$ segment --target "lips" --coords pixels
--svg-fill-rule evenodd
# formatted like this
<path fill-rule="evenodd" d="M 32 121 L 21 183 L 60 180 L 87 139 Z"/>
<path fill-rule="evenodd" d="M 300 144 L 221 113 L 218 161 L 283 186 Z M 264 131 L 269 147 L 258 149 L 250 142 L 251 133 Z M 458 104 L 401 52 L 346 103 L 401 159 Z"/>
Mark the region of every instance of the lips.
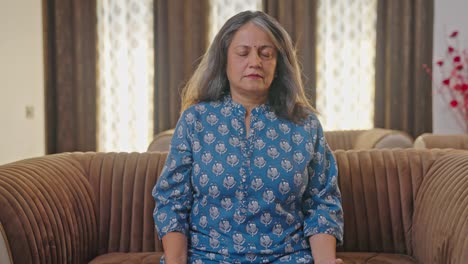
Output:
<path fill-rule="evenodd" d="M 259 74 L 249 74 L 245 77 L 254 78 L 263 78 L 263 76 Z"/>

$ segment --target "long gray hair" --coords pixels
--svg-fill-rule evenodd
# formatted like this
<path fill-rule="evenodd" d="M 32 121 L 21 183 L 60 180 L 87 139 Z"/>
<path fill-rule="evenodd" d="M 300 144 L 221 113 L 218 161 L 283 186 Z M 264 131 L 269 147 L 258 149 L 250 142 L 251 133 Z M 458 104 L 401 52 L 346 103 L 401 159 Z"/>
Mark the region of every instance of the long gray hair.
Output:
<path fill-rule="evenodd" d="M 299 124 L 312 112 L 316 111 L 309 103 L 305 93 L 301 76 L 301 70 L 296 56 L 296 52 L 289 35 L 283 27 L 272 17 L 260 11 L 244 11 L 230 18 L 223 26 L 217 34 L 201 61 L 198 67 L 182 91 L 182 111 L 194 104 L 205 101 L 216 101 L 222 99 L 225 95 L 229 93 L 229 83 L 226 72 L 227 58 L 227 52 L 235 33 L 244 25 L 249 22 L 253 23 L 264 30 L 269 36 L 273 42 L 277 50 L 277 63 L 275 77 L 269 89 L 268 102 L 278 116 Z"/>

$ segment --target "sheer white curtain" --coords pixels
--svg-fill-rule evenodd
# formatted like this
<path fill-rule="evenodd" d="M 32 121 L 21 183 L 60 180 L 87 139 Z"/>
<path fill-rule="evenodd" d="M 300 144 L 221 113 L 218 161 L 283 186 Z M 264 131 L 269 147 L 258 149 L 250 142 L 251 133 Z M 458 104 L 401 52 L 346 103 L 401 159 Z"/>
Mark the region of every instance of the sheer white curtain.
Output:
<path fill-rule="evenodd" d="M 216 34 L 222 26 L 229 18 L 238 13 L 243 11 L 250 10 L 262 10 L 262 0 L 210 0 L 210 6 L 211 10 L 210 14 L 210 42 L 213 40 Z"/>
<path fill-rule="evenodd" d="M 131 0 L 123 1 L 97 0 L 98 22 L 98 99 L 98 151 L 145 151 L 153 135 L 153 88 L 154 84 L 153 11 L 153 0 Z M 317 108 L 321 114 L 321 119 L 326 130 L 341 129 L 365 129 L 373 126 L 374 71 L 375 46 L 376 0 L 320 0 L 318 14 L 317 79 Z M 225 21 L 233 15 L 243 10 L 262 10 L 262 0 L 211 0 L 210 39 L 212 39 Z"/>
<path fill-rule="evenodd" d="M 97 0 L 98 32 L 98 42 L 97 46 L 98 54 L 98 80 L 97 84 L 98 90 L 98 151 L 145 151 L 152 137 L 153 129 L 153 78 L 154 74 L 153 41 L 153 0 L 129 0 L 125 1 Z"/>
<path fill-rule="evenodd" d="M 354 129 L 365 129 L 373 127 L 374 105 L 375 70 L 376 24 L 377 0 L 320 0 L 318 8 L 317 64 L 317 109 L 321 114 L 320 118 L 325 130 Z"/>

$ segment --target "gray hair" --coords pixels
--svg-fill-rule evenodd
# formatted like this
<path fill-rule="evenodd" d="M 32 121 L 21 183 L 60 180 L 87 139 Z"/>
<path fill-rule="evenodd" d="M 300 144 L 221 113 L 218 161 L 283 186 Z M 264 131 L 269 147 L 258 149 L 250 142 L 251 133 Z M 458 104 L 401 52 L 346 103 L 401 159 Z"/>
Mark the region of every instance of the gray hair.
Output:
<path fill-rule="evenodd" d="M 275 77 L 269 89 L 268 100 L 270 105 L 278 116 L 289 120 L 298 123 L 304 120 L 311 112 L 315 112 L 315 110 L 310 104 L 305 94 L 302 80 L 301 70 L 296 55 L 296 51 L 289 35 L 286 31 L 275 19 L 263 12 L 259 11 L 244 11 L 230 18 L 222 27 L 215 37 L 194 73 L 184 88 L 182 95 L 182 111 L 194 104 L 205 101 L 214 101 L 221 100 L 225 95 L 229 93 L 229 83 L 226 72 L 227 62 L 227 55 L 228 49 L 236 32 L 244 25 L 250 22 L 263 29 L 270 37 L 277 50 L 277 63 Z"/>

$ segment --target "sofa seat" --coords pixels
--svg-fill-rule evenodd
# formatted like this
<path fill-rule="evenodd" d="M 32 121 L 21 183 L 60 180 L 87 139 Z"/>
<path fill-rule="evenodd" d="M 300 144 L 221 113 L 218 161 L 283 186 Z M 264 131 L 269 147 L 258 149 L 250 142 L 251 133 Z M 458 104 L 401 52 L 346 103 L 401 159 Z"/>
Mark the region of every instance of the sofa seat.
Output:
<path fill-rule="evenodd" d="M 407 255 L 382 253 L 344 252 L 338 252 L 337 255 L 339 258 L 343 259 L 346 264 L 414 264 L 418 262 Z M 110 253 L 99 256 L 90 262 L 90 264 L 148 264 L 159 263 L 159 260 L 163 253 L 161 252 L 147 252 L 143 253 Z"/>
<path fill-rule="evenodd" d="M 127 253 L 113 252 L 115 253 L 110 253 L 98 256 L 89 263 L 92 264 L 156 264 L 160 263 L 160 259 L 163 254 L 162 252 L 147 252 Z"/>
<path fill-rule="evenodd" d="M 343 259 L 346 264 L 414 264 L 418 262 L 407 255 L 382 253 L 343 252 L 338 252 L 337 256 Z M 140 264 L 159 263 L 159 260 L 162 255 L 162 252 L 147 252 L 143 253 L 111 253 L 99 256 L 89 263 L 91 264 Z"/>
<path fill-rule="evenodd" d="M 382 253 L 362 252 L 338 252 L 337 257 L 341 258 L 347 264 L 415 264 L 419 262 L 407 255 L 397 254 Z"/>

